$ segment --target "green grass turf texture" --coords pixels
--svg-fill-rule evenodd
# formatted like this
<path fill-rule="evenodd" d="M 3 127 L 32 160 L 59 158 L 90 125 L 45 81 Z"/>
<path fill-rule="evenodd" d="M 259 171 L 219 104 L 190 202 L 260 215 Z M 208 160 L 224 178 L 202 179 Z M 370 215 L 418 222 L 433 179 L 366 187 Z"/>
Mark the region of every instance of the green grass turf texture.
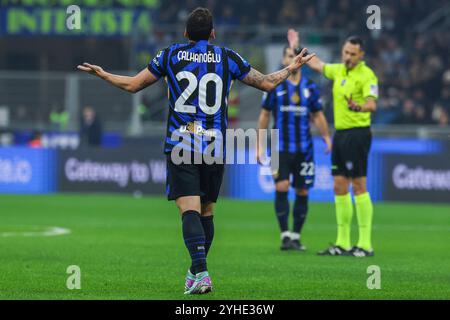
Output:
<path fill-rule="evenodd" d="M 208 258 L 208 265 L 215 291 L 210 295 L 183 296 L 184 277 L 189 264 L 189 257 L 182 240 L 181 222 L 174 204 L 161 197 L 145 197 L 139 199 L 122 195 L 70 195 L 30 196 L 0 195 L 0 233 L 18 231 L 35 230 L 39 227 L 54 226 L 69 228 L 72 234 L 52 237 L 0 237 L 0 299 L 450 299 L 450 206 L 429 204 L 398 204 L 376 203 L 373 234 L 375 253 L 374 258 L 332 257 L 315 256 L 317 251 L 324 248 L 336 238 L 334 207 L 332 203 L 312 203 L 303 233 L 303 242 L 309 249 L 305 252 L 281 252 L 278 228 L 272 202 L 256 202 L 219 199 L 215 214 L 216 236 Z M 78 265 L 81 269 L 81 290 L 67 290 L 66 285 L 68 265 Z M 368 276 L 367 267 L 371 265 L 378 265 L 381 269 L 381 290 L 369 290 L 366 285 Z M 353 216 L 352 241 L 357 241 L 356 216 Z"/>

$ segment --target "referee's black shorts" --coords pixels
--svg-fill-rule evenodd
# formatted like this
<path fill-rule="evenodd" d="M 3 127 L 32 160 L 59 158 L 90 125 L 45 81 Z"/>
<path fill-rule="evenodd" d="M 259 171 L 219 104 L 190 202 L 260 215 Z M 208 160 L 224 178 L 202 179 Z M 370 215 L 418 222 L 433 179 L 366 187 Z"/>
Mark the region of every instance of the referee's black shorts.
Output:
<path fill-rule="evenodd" d="M 201 204 L 207 204 L 212 202 L 216 202 L 219 194 L 224 172 L 224 164 L 207 164 L 203 163 L 199 164 L 176 164 L 172 162 L 170 153 L 166 155 L 167 161 L 166 193 L 169 200 L 175 200 L 180 197 L 185 196 L 201 196 Z"/>
<path fill-rule="evenodd" d="M 358 128 L 354 128 L 342 130 L 337 130 L 333 138 L 332 159 L 332 176 L 344 176 L 350 178 L 367 177 L 368 157 L 372 140 L 372 136 L 370 127 L 360 127 Z"/>

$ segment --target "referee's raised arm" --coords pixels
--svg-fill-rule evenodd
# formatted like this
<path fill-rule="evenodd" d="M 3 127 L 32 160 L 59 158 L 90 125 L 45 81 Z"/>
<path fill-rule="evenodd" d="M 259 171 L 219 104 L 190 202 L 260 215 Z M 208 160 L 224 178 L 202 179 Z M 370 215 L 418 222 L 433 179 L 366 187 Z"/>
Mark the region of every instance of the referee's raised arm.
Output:
<path fill-rule="evenodd" d="M 288 32 L 287 37 L 289 45 L 291 48 L 298 51 L 300 48 L 300 44 L 299 33 L 293 29 L 289 29 Z M 315 71 L 319 73 L 323 74 L 324 67 L 325 63 L 319 58 L 317 56 L 313 56 L 307 63 L 308 66 Z"/>

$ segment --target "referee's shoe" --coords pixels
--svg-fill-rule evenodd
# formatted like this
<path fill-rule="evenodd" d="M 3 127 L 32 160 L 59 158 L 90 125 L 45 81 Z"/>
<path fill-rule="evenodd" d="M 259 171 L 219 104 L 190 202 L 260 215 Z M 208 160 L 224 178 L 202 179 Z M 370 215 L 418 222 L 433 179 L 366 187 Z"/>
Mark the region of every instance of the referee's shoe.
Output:
<path fill-rule="evenodd" d="M 346 256 L 350 255 L 350 251 L 352 250 L 347 250 L 343 248 L 340 246 L 335 245 L 331 245 L 331 246 L 324 250 L 318 252 L 317 254 L 323 256 Z"/>
<path fill-rule="evenodd" d="M 350 250 L 348 251 L 347 255 L 357 257 L 373 257 L 374 255 L 374 249 L 366 250 L 365 249 L 355 246 Z"/>

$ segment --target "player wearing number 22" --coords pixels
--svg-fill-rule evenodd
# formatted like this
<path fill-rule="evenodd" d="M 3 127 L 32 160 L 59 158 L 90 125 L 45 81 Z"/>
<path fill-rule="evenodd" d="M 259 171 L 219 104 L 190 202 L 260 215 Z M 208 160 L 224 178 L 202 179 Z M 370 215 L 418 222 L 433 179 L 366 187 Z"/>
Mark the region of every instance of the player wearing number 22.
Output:
<path fill-rule="evenodd" d="M 267 129 L 271 113 L 273 114 L 274 122 L 273 128 L 278 130 L 278 137 L 279 165 L 277 170 L 272 172 L 275 183 L 275 210 L 281 233 L 281 250 L 306 250 L 300 239 L 300 234 L 308 212 L 308 191 L 314 184 L 315 170 L 313 154 L 313 142 L 310 127 L 311 120 L 317 127 L 326 144 L 326 152 L 329 153 L 331 149 L 331 142 L 327 122 L 323 113 L 319 90 L 315 83 L 301 74 L 301 69 L 291 75 L 287 80 L 280 84 L 272 91 L 263 95 L 262 108 L 259 118 L 258 129 Z M 288 189 L 291 176 L 291 184 L 295 191 L 295 200 L 293 208 L 293 228 L 291 233 L 288 228 L 289 212 Z M 282 65 L 289 65 L 297 52 L 288 46 L 283 49 Z M 261 159 L 264 150 L 262 144 L 258 149 L 258 157 Z M 261 144 L 263 138 L 258 140 Z"/>
<path fill-rule="evenodd" d="M 142 71 L 133 77 L 122 76 L 109 73 L 98 66 L 87 63 L 78 66 L 78 69 L 97 76 L 117 87 L 133 93 L 142 90 L 164 77 L 168 86 L 169 113 L 164 151 L 167 155 L 167 194 L 169 201 L 174 199 L 182 219 L 182 229 L 184 241 L 191 258 L 191 264 L 186 276 L 185 287 L 185 294 L 198 294 L 207 293 L 212 290 L 212 283 L 207 268 L 206 259 L 213 240 L 214 232 L 213 216 L 214 204 L 218 197 L 223 175 L 224 165 L 217 162 L 211 164 L 202 157 L 199 164 L 197 154 L 210 155 L 208 145 L 217 142 L 204 139 L 205 135 L 212 132 L 224 139 L 227 126 L 227 101 L 232 81 L 237 80 L 261 90 L 271 91 L 315 55 L 305 55 L 306 49 L 294 58 L 289 66 L 277 72 L 265 75 L 252 68 L 248 62 L 231 49 L 213 45 L 209 42 L 215 39 L 212 14 L 205 8 L 197 8 L 188 17 L 184 33 L 189 42 L 182 44 L 174 44 L 160 51 Z M 219 151 L 225 147 L 225 141 L 221 140 L 222 147 L 214 148 L 223 159 L 224 153 Z M 179 157 L 174 156 L 175 147 L 181 147 L 183 156 Z M 176 137 L 183 133 L 182 141 Z M 187 162 L 184 152 L 189 154 Z M 196 156 L 191 157 L 194 152 Z"/>

